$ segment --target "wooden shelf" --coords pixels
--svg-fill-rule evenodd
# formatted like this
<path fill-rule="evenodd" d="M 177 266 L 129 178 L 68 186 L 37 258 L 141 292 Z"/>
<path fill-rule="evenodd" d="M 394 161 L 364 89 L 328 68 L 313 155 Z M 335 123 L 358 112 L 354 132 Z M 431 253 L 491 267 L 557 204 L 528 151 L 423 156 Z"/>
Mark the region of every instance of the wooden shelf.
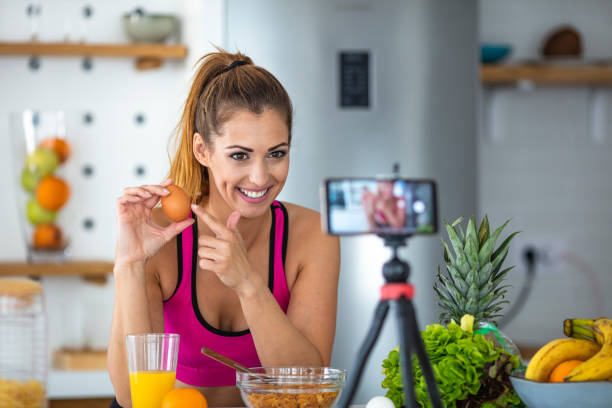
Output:
<path fill-rule="evenodd" d="M 0 277 L 5 276 L 79 276 L 95 280 L 99 278 L 105 278 L 108 274 L 112 274 L 114 263 L 105 261 L 75 261 L 73 262 L 44 264 L 16 262 L 6 262 L 0 263 Z"/>
<path fill-rule="evenodd" d="M 184 59 L 187 54 L 187 47 L 183 45 L 171 45 L 147 43 L 121 44 L 98 44 L 76 43 L 49 43 L 27 42 L 0 42 L 0 55 L 15 56 L 64 56 L 97 57 L 132 57 L 137 59 L 135 65 L 138 70 L 143 70 L 159 68 L 165 59 Z"/>
<path fill-rule="evenodd" d="M 546 84 L 569 85 L 612 85 L 612 64 L 569 64 L 535 63 L 522 63 L 524 64 L 492 65 L 485 64 L 481 66 L 481 82 L 486 85 L 493 85 L 512 84 L 522 80 L 531 81 L 535 83 Z"/>
<path fill-rule="evenodd" d="M 187 54 L 187 48 L 182 45 L 170 45 L 145 43 L 127 44 L 98 44 L 76 43 L 48 43 L 26 42 L 0 42 L 0 55 L 36 55 L 59 56 L 88 56 L 111 57 L 156 57 L 166 59 L 183 59 Z"/>

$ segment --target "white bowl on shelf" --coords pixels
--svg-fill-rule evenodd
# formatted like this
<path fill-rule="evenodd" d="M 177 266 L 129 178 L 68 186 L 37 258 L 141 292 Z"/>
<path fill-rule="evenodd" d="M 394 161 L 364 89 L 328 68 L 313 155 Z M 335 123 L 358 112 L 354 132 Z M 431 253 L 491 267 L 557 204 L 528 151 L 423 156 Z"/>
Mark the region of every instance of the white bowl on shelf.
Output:
<path fill-rule="evenodd" d="M 123 15 L 123 25 L 126 32 L 130 39 L 135 42 L 143 42 L 162 43 L 178 33 L 178 26 L 179 22 L 176 16 L 165 14 L 148 14 L 140 9 L 136 9 L 133 11 Z"/>

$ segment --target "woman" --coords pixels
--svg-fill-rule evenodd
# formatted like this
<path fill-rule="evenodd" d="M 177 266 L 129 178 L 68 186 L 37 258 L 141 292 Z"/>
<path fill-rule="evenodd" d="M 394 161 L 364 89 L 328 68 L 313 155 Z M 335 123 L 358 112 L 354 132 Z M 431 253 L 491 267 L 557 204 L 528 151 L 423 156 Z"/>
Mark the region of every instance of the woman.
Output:
<path fill-rule="evenodd" d="M 299 365 L 306 366 L 329 366 L 335 330 L 339 255 L 339 239 L 322 234 L 319 214 L 301 206 L 275 201 L 287 178 L 291 143 L 292 107 L 286 91 L 274 76 L 241 53 L 230 54 L 220 50 L 203 56 L 194 79 L 177 132 L 177 151 L 171 163 L 169 179 L 160 184 L 126 188 L 117 202 L 118 233 L 114 272 L 116 287 L 113 321 L 108 354 L 109 370 L 119 406 L 131 406 L 124 336 L 131 333 L 172 332 L 181 334 L 177 373 L 177 386 L 195 387 L 205 395 L 210 406 L 242 406 L 233 371 L 201 354 L 200 349 L 205 346 L 249 366 Z M 172 224 L 156 206 L 160 198 L 168 194 L 166 187 L 174 183 L 183 187 L 192 198 L 193 218 Z"/>

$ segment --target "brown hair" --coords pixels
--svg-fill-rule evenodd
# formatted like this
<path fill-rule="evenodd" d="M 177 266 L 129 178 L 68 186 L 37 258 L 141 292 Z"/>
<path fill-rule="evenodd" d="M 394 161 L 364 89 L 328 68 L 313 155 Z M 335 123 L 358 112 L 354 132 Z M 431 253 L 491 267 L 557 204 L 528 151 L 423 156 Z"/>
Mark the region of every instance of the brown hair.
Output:
<path fill-rule="evenodd" d="M 196 73 L 174 136 L 175 154 L 171 161 L 169 175 L 177 185 L 185 189 L 194 203 L 199 201 L 201 196 L 208 194 L 209 186 L 207 169 L 196 160 L 193 151 L 193 136 L 195 132 L 201 134 L 208 147 L 213 148 L 212 135 L 218 135 L 220 129 L 236 111 L 244 109 L 258 115 L 266 109 L 274 109 L 283 115 L 289 134 L 289 144 L 291 140 L 292 118 L 292 105 L 286 90 L 274 76 L 263 68 L 255 65 L 249 57 L 239 52 L 232 54 L 217 47 L 218 51 L 205 54 L 196 64 L 200 65 Z M 245 61 L 233 65 L 237 61 Z"/>

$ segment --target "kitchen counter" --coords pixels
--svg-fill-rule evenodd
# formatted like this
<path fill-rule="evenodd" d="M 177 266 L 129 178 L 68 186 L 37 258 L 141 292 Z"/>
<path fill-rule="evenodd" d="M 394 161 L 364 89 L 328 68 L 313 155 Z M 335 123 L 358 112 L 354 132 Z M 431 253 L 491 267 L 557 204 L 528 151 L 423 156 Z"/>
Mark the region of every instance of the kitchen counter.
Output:
<path fill-rule="evenodd" d="M 53 370 L 49 372 L 48 393 L 47 398 L 51 400 L 83 399 L 106 398 L 114 398 L 114 392 L 108 372 L 103 370 L 87 371 L 81 371 Z M 363 408 L 365 405 L 351 405 L 350 408 Z"/>
<path fill-rule="evenodd" d="M 108 372 L 104 370 L 86 371 L 68 371 L 50 370 L 48 380 L 48 393 L 47 397 L 50 399 L 69 399 L 92 398 L 101 398 L 114 397 L 114 392 Z"/>

